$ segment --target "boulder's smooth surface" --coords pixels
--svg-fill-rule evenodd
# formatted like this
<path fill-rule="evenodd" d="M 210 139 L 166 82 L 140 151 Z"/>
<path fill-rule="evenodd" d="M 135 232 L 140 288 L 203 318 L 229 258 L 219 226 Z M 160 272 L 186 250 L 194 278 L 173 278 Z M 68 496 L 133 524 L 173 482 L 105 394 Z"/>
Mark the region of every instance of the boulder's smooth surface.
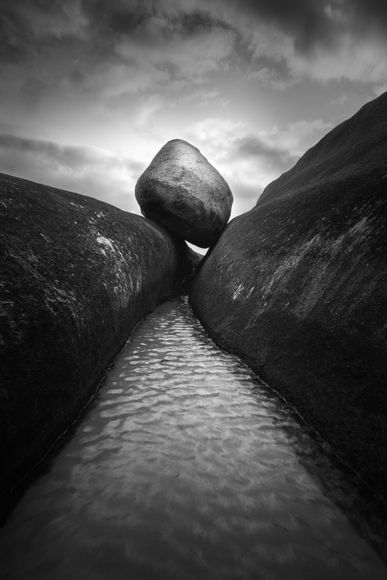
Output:
<path fill-rule="evenodd" d="M 297 407 L 306 420 L 343 453 L 352 466 L 387 498 L 385 484 L 387 480 L 387 348 L 387 99 L 385 94 L 364 107 L 353 117 L 332 131 L 300 160 L 294 168 L 269 185 L 254 209 L 232 221 L 204 262 L 194 283 L 191 300 L 195 311 L 209 332 L 221 345 L 242 355 L 259 374 Z"/>
<path fill-rule="evenodd" d="M 71 193 L 1 174 L 0 184 L 0 491 L 2 496 L 49 447 L 76 417 L 95 390 L 107 367 L 138 321 L 158 304 L 176 293 L 190 269 L 187 247 L 183 241 L 174 239 L 159 226 L 139 216 L 127 213 L 92 198 Z"/>
<path fill-rule="evenodd" d="M 177 139 L 167 142 L 154 158 L 137 182 L 135 193 L 143 214 L 164 226 L 182 238 L 198 246 L 205 248 L 214 245 L 227 224 L 230 215 L 233 199 L 229 186 L 219 173 L 200 152 L 197 148 L 185 141 Z"/>

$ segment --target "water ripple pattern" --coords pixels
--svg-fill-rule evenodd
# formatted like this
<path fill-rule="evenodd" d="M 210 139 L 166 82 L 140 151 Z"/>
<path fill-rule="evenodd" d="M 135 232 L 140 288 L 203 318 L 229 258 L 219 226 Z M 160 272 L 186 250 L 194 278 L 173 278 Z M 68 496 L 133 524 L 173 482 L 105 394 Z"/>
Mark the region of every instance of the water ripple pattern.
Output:
<path fill-rule="evenodd" d="M 294 440 L 308 442 L 308 437 L 286 409 L 239 359 L 217 348 L 194 317 L 185 298 L 163 304 L 139 326 L 116 361 L 94 405 L 62 452 L 53 462 L 50 471 L 32 485 L 0 533 L 1 578 L 37 580 L 135 580 L 170 579 L 279 580 L 386 579 L 386 567 L 367 542 L 360 537 L 342 513 L 321 491 L 319 486 L 300 461 L 295 450 Z"/>

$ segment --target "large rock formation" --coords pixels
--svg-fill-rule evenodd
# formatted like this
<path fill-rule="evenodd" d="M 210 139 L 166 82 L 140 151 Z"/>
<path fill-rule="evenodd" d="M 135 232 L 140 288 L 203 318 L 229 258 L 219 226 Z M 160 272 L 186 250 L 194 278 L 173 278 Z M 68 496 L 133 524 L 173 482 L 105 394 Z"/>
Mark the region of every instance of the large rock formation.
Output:
<path fill-rule="evenodd" d="M 211 246 L 216 242 L 227 223 L 230 215 L 233 198 L 230 189 L 223 178 L 218 172 L 197 149 L 185 141 L 176 139 L 168 142 L 158 153 L 145 171 L 140 177 L 136 186 L 136 197 L 142 211 L 145 216 L 154 220 L 189 242 L 205 248 Z"/>
<path fill-rule="evenodd" d="M 94 391 L 111 360 L 123 344 L 136 323 L 159 303 L 177 292 L 182 279 L 189 273 L 186 244 L 177 241 L 155 224 L 141 217 L 127 213 L 92 198 L 62 191 L 6 175 L 0 175 L 0 459 L 0 491 L 2 496 L 49 447 L 79 413 Z"/>
<path fill-rule="evenodd" d="M 194 284 L 191 299 L 194 309 L 212 336 L 222 345 L 241 354 L 263 378 L 297 406 L 304 417 L 341 451 L 356 469 L 384 494 L 387 477 L 387 388 L 386 314 L 387 310 L 387 93 L 364 107 L 353 117 L 336 128 L 304 155 L 294 168 L 269 185 L 253 210 L 233 220 L 205 261 Z"/>

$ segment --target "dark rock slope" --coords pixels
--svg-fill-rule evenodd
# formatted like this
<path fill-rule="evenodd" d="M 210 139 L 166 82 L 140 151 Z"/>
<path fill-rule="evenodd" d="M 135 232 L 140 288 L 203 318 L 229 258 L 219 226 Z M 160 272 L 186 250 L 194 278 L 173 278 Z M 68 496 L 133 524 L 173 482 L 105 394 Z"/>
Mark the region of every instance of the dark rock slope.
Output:
<path fill-rule="evenodd" d="M 212 336 L 222 345 L 241 354 L 259 374 L 297 406 L 306 420 L 317 428 L 321 434 L 343 452 L 350 463 L 387 497 L 385 486 L 387 479 L 387 356 L 386 343 L 387 283 L 387 93 L 364 107 L 353 117 L 336 128 L 314 147 L 291 169 L 268 187 L 254 209 L 232 221 L 204 263 L 194 284 L 191 301 L 196 312 Z"/>
<path fill-rule="evenodd" d="M 144 215 L 154 220 L 184 239 L 198 246 L 206 248 L 215 244 L 225 227 L 230 216 L 233 198 L 230 188 L 218 171 L 211 165 L 198 149 L 187 142 L 179 139 L 175 139 L 165 144 L 139 179 L 136 185 L 136 197 Z"/>
<path fill-rule="evenodd" d="M 175 240 L 154 223 L 91 198 L 59 190 L 1 174 L 0 181 L 0 492 L 5 493 L 48 448 L 82 409 L 103 375 L 105 369 L 124 342 L 136 323 L 159 303 L 175 293 L 190 267 L 185 243 Z"/>

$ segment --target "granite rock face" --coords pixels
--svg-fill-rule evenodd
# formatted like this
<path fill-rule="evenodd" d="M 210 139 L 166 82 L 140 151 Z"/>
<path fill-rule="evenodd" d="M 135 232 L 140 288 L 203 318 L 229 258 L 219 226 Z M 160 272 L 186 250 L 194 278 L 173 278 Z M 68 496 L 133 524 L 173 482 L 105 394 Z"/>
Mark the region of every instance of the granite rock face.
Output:
<path fill-rule="evenodd" d="M 138 180 L 136 187 L 136 197 L 143 214 L 164 226 L 182 238 L 200 247 L 211 247 L 216 242 L 226 225 L 230 215 L 233 198 L 229 187 L 224 179 L 200 152 L 197 148 L 182 140 L 173 140 L 164 145 Z"/>
<path fill-rule="evenodd" d="M 204 262 L 194 283 L 190 299 L 194 310 L 211 335 L 223 346 L 240 354 L 270 384 L 295 405 L 307 421 L 340 451 L 355 469 L 386 497 L 387 465 L 387 434 L 386 425 L 387 403 L 387 324 L 387 93 L 363 107 L 354 117 L 336 128 L 304 155 L 295 167 L 268 186 L 254 209 L 232 221 Z"/>
<path fill-rule="evenodd" d="M 188 249 L 184 242 L 174 239 L 159 226 L 139 216 L 127 213 L 92 198 L 59 190 L 2 174 L 0 178 L 0 488 L 2 496 L 49 447 L 77 416 L 95 390 L 107 367 L 139 320 L 159 303 L 177 293 L 183 280 L 190 274 L 191 264 Z"/>

